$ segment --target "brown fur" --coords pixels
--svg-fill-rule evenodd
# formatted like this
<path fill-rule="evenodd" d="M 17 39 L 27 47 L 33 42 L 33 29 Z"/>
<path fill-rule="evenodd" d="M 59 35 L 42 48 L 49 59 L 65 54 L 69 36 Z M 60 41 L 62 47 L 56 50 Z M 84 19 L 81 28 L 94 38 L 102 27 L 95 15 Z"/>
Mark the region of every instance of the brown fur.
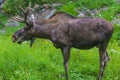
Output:
<path fill-rule="evenodd" d="M 18 42 L 22 42 L 21 43 L 26 40 L 30 40 L 34 38 L 42 38 L 51 40 L 56 48 L 60 48 L 62 52 L 64 60 L 64 65 L 66 77 L 66 80 L 68 80 L 68 73 L 67 69 L 69 57 L 70 55 L 70 51 L 71 47 L 77 48 L 80 49 L 89 49 L 95 47 L 93 46 L 97 46 L 99 48 L 100 60 L 100 69 L 99 74 L 97 80 L 101 80 L 105 67 L 109 59 L 108 53 L 107 53 L 106 49 L 109 41 L 112 35 L 114 29 L 112 24 L 109 22 L 103 19 L 99 18 L 90 18 L 92 17 L 80 18 L 74 17 L 68 14 L 59 12 L 55 14 L 51 17 L 48 19 L 39 20 L 35 20 L 32 25 L 34 26 L 30 27 L 31 25 L 31 24 L 26 26 L 26 27 L 19 30 L 13 35 L 13 39 L 14 38 L 16 34 L 17 36 L 23 29 L 22 35 L 19 36 L 19 38 Z M 13 40 L 16 41 L 18 40 Z M 26 28 L 28 29 L 25 29 Z"/>

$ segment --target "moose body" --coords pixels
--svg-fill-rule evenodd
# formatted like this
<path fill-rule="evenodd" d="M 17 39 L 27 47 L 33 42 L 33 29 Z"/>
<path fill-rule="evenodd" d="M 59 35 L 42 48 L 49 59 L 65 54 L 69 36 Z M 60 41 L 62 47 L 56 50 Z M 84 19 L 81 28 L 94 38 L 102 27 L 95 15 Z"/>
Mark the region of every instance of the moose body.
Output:
<path fill-rule="evenodd" d="M 112 35 L 114 29 L 112 24 L 109 22 L 103 19 L 99 18 L 94 18 L 90 17 L 80 18 L 74 17 L 68 14 L 61 12 L 54 14 L 53 16 L 48 19 L 41 19 L 43 20 L 35 19 L 33 17 L 33 19 L 29 21 L 29 23 L 27 22 L 25 27 L 15 32 L 12 38 L 14 43 L 15 42 L 21 43 L 26 40 L 31 40 L 32 44 L 34 42 L 35 38 L 40 38 L 47 39 L 51 40 L 56 48 L 60 48 L 62 52 L 64 60 L 64 66 L 65 70 L 66 80 L 68 80 L 68 62 L 70 55 L 70 51 L 72 47 L 79 49 L 89 49 L 95 47 L 95 46 L 99 48 L 100 62 L 100 69 L 99 74 L 97 80 L 101 80 L 106 65 L 109 59 L 109 57 L 106 49 L 108 45 L 108 43 Z"/>

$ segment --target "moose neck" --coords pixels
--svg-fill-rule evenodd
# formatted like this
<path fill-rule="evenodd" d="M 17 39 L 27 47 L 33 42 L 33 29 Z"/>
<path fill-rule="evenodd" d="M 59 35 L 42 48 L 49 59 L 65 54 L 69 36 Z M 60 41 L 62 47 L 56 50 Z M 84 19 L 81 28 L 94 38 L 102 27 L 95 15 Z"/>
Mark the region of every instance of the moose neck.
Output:
<path fill-rule="evenodd" d="M 52 30 L 56 27 L 53 27 L 57 24 L 54 23 L 53 25 L 53 22 L 49 22 L 46 20 L 39 22 L 34 25 L 35 27 L 34 28 L 35 32 L 34 30 L 34 36 L 39 38 L 50 39 L 51 41 L 51 36 L 52 38 L 51 34 L 52 36 Z"/>

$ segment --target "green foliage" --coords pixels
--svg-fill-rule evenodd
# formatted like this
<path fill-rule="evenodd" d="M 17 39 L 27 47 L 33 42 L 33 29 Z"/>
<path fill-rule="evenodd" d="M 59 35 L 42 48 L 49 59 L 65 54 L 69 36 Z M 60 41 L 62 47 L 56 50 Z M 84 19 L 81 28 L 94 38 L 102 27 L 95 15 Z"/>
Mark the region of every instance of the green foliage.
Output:
<path fill-rule="evenodd" d="M 4 8 L 3 8 L 5 12 L 11 15 L 15 15 L 19 13 L 20 13 L 19 8 L 19 6 L 22 6 L 24 8 L 28 6 L 29 2 L 33 3 L 32 4 L 33 7 L 35 5 L 33 4 L 43 5 L 41 4 L 49 3 L 49 4 L 57 2 L 63 2 L 61 3 L 66 2 L 70 0 L 59 0 L 61 1 L 55 0 L 6 0 L 5 3 Z"/>
<path fill-rule="evenodd" d="M 3 28 L 5 23 L 6 23 L 7 19 L 8 19 L 6 15 L 0 14 L 0 29 L 2 29 Z"/>
<path fill-rule="evenodd" d="M 109 6 L 107 10 L 101 11 L 102 12 L 98 15 L 101 17 L 106 19 L 110 21 L 114 19 L 116 15 L 120 12 L 120 6 L 117 4 L 113 4 L 115 5 Z"/>
<path fill-rule="evenodd" d="M 115 13 L 114 9 L 115 8 L 111 7 L 107 10 L 103 11 L 98 15 L 101 17 L 106 19 L 110 21 L 114 19 Z"/>
<path fill-rule="evenodd" d="M 113 39 L 118 40 L 120 40 L 120 26 L 116 25 L 115 24 L 114 29 L 115 27 L 113 35 Z"/>
<path fill-rule="evenodd" d="M 77 5 L 79 5 L 79 6 L 84 8 L 85 7 L 89 9 L 102 8 L 100 7 L 106 6 L 110 6 L 110 5 L 115 3 L 115 0 L 100 0 L 102 1 L 98 0 L 78 0 Z"/>
<path fill-rule="evenodd" d="M 59 10 L 60 11 L 65 12 L 74 16 L 78 15 L 77 14 L 77 12 L 75 10 L 75 3 L 71 2 L 68 2 L 68 3 L 62 6 Z"/>
<path fill-rule="evenodd" d="M 116 4 L 114 0 L 101 0 L 103 1 L 95 0 L 79 0 L 75 1 L 74 0 L 70 1 L 63 5 L 59 10 L 60 11 L 66 12 L 74 16 L 76 16 L 78 13 L 74 10 L 78 8 L 80 10 L 82 10 L 91 9 L 89 10 L 94 9 L 99 9 L 105 6 L 109 6 L 111 8 L 107 9 L 109 10 L 103 11 L 99 14 L 101 18 L 102 17 L 108 20 L 112 20 L 116 13 L 118 13 L 120 9 L 119 5 L 118 7 L 119 4 Z"/>
<path fill-rule="evenodd" d="M 37 3 L 37 4 L 41 5 L 45 3 L 50 3 L 48 4 L 57 3 L 55 2 L 59 3 L 63 3 L 64 4 L 60 10 L 63 11 L 67 12 L 73 15 L 74 15 L 78 14 L 75 12 L 75 7 L 77 7 L 81 9 L 88 8 L 86 9 L 90 9 L 99 8 L 105 6 L 112 6 L 110 5 L 115 4 L 115 0 L 101 0 L 103 1 L 95 0 L 74 0 L 76 1 L 72 0 L 59 0 L 61 1 L 55 0 L 50 1 L 52 0 L 6 0 L 4 8 L 3 8 L 6 13 L 13 15 L 20 13 L 19 10 L 19 6 L 22 6 L 24 9 L 27 5 L 28 7 L 29 2 L 32 2 L 32 6 Z"/>
<path fill-rule="evenodd" d="M 25 3 L 26 5 L 25 0 L 7 0 L 5 3 L 4 7 L 3 8 L 4 11 L 9 14 L 14 14 L 12 15 L 19 13 L 19 6 L 23 6 L 22 7 L 24 6 L 25 8 Z"/>

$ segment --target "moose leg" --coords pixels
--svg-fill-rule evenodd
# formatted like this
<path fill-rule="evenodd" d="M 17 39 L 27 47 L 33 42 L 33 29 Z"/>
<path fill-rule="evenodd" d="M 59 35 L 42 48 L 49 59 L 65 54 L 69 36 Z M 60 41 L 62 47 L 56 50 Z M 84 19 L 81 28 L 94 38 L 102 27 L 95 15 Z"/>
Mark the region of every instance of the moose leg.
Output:
<path fill-rule="evenodd" d="M 107 59 L 106 57 L 108 63 L 109 59 L 110 60 L 109 56 L 107 51 L 106 50 L 106 55 Z"/>
<path fill-rule="evenodd" d="M 64 65 L 65 72 L 66 80 L 68 80 L 68 62 L 70 55 L 70 48 L 69 47 L 65 47 L 61 49 L 63 55 L 64 61 L 63 65 Z"/>
<path fill-rule="evenodd" d="M 100 61 L 100 69 L 99 74 L 97 80 L 101 80 L 102 77 L 107 63 L 108 63 L 109 59 L 108 53 L 107 53 L 105 45 L 104 48 L 102 45 L 99 49 Z"/>
<path fill-rule="evenodd" d="M 110 59 L 107 51 L 106 52 L 104 59 L 104 66 L 103 68 L 104 70 L 107 64 Z"/>

